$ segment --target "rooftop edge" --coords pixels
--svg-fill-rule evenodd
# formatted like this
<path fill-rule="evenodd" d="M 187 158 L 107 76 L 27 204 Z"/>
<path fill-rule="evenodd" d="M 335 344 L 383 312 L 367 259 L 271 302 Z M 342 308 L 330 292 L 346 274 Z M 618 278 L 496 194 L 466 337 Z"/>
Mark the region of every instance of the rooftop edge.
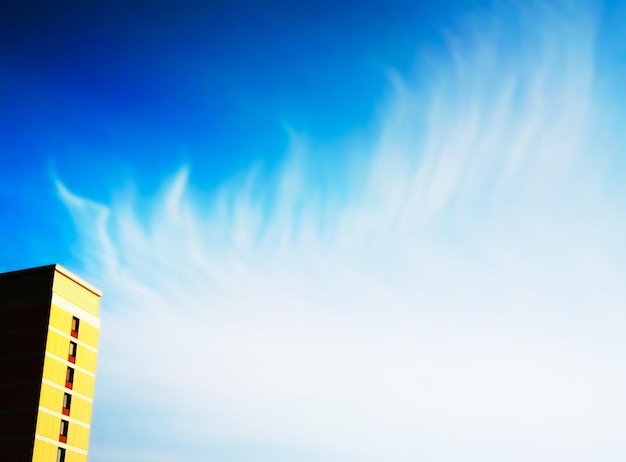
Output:
<path fill-rule="evenodd" d="M 50 264 L 52 265 L 47 265 L 0 273 L 0 278 L 10 277 L 25 273 L 49 271 L 55 271 L 67 277 L 99 297 L 102 297 L 102 291 L 59 264 Z"/>

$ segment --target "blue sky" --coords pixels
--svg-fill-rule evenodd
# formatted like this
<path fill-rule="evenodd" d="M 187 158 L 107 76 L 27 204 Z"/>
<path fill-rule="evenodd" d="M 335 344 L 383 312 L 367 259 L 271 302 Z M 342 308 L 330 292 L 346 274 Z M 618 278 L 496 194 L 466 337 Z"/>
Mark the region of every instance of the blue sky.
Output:
<path fill-rule="evenodd" d="M 57 246 L 39 245 L 36 232 L 30 240 L 18 239 L 3 264 L 7 267 L 59 259 L 57 248 L 67 248 L 74 237 L 62 218 L 64 211 L 56 199 L 50 176 L 57 176 L 90 197 L 106 200 L 113 188 L 131 176 L 148 195 L 174 170 L 187 163 L 193 166 L 193 181 L 205 188 L 261 159 L 271 163 L 281 156 L 287 145 L 286 128 L 313 134 L 323 139 L 339 137 L 369 122 L 385 89 L 386 68 L 411 69 L 419 40 L 442 42 L 435 32 L 443 26 L 431 18 L 444 15 L 428 6 L 399 1 L 396 5 L 346 5 L 338 8 L 331 2 L 317 2 L 295 7 L 282 2 L 188 2 L 176 7 L 166 2 L 114 2 L 114 6 L 95 2 L 58 4 L 28 2 L 15 6 L 3 5 L 2 66 L 5 153 L 2 157 L 3 208 L 10 209 L 17 237 L 37 225 L 46 228 Z M 42 202 L 55 214 L 41 216 Z"/>
<path fill-rule="evenodd" d="M 623 131 L 626 42 L 621 31 L 626 5 L 620 2 L 436 2 L 302 2 L 299 6 L 274 2 L 143 2 L 2 5 L 0 28 L 3 149 L 0 153 L 0 213 L 3 220 L 0 271 L 59 262 L 102 288 L 102 332 L 90 453 L 90 461 L 381 461 L 620 460 L 624 452 L 626 327 L 624 141 Z"/>

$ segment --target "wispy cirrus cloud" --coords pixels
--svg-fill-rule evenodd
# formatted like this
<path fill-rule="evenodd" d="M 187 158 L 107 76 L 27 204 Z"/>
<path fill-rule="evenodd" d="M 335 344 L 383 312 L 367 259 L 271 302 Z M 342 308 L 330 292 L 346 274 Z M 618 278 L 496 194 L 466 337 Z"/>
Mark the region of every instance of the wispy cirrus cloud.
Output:
<path fill-rule="evenodd" d="M 207 199 L 189 192 L 189 169 L 181 169 L 153 201 L 150 213 L 140 210 L 129 194 L 106 206 L 75 195 L 59 182 L 59 192 L 77 223 L 85 273 L 104 289 L 103 321 L 92 459 L 111 460 L 110 446 L 146 453 L 142 460 L 158 460 L 158 453 L 176 453 L 179 460 L 421 460 L 436 461 L 479 460 L 616 460 L 625 447 L 619 431 L 626 423 L 623 364 L 626 354 L 623 276 L 623 212 L 606 192 L 606 161 L 615 155 L 598 129 L 607 116 L 594 73 L 594 25 L 584 11 L 543 11 L 536 7 L 472 24 L 471 40 L 462 43 L 451 33 L 449 57 L 426 66 L 417 79 L 392 78 L 393 93 L 377 124 L 357 142 L 346 142 L 331 156 L 318 156 L 297 135 L 282 167 L 269 173 L 260 166 L 226 183 Z"/>

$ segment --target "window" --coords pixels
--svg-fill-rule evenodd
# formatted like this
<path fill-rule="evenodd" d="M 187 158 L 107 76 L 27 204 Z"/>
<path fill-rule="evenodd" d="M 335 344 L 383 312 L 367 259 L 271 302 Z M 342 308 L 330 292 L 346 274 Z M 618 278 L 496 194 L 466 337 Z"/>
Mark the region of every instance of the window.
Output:
<path fill-rule="evenodd" d="M 66 450 L 63 448 L 58 448 L 57 457 L 56 462 L 65 462 L 65 456 Z"/>
<path fill-rule="evenodd" d="M 71 395 L 67 393 L 64 394 L 63 403 L 63 407 L 62 412 L 65 416 L 70 414 L 71 400 Z"/>
<path fill-rule="evenodd" d="M 72 389 L 73 385 L 74 377 L 74 369 L 68 366 L 66 374 L 66 382 L 65 386 L 70 389 Z"/>
<path fill-rule="evenodd" d="M 65 420 L 61 420 L 60 432 L 59 441 L 63 443 L 67 443 L 67 438 L 69 426 L 69 422 Z"/>
<path fill-rule="evenodd" d="M 68 357 L 68 361 L 72 363 L 75 363 L 76 359 L 77 345 L 74 341 L 70 341 Z"/>
<path fill-rule="evenodd" d="M 79 325 L 80 320 L 76 317 L 73 317 L 72 322 L 71 331 L 71 335 L 76 338 L 78 337 L 78 333 Z"/>

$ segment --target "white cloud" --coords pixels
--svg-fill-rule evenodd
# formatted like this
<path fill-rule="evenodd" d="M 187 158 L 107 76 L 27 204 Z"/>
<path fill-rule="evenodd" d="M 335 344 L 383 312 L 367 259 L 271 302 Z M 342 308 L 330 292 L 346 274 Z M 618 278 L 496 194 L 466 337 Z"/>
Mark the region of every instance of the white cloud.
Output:
<path fill-rule="evenodd" d="M 606 194 L 603 161 L 612 155 L 595 136 L 596 125 L 607 117 L 595 92 L 592 27 L 583 15 L 523 12 L 518 22 L 495 23 L 468 43 L 451 42 L 452 63 L 441 62 L 414 83 L 396 82 L 395 93 L 375 132 L 363 135 L 375 141 L 367 148 L 345 146 L 328 165 L 315 165 L 315 156 L 294 138 L 294 153 L 270 183 L 253 168 L 243 180 L 228 182 L 205 204 L 187 191 L 188 172 L 183 169 L 154 201 L 154 210 L 147 219 L 128 196 L 106 207 L 78 197 L 60 185 L 60 195 L 72 212 L 80 232 L 86 275 L 105 289 L 97 394 L 92 460 L 128 460 L 123 448 L 177 451 L 181 460 L 261 460 L 273 451 L 293 461 L 298 448 L 322 454 L 317 460 L 475 461 L 500 460 L 614 460 L 626 448 L 619 429 L 626 426 L 624 307 L 623 214 Z M 245 455 L 220 457 L 218 448 L 226 444 L 255 448 Z M 98 435 L 112 431 L 103 424 L 114 420 L 129 437 Z M 141 460 L 162 460 L 146 454 Z"/>

